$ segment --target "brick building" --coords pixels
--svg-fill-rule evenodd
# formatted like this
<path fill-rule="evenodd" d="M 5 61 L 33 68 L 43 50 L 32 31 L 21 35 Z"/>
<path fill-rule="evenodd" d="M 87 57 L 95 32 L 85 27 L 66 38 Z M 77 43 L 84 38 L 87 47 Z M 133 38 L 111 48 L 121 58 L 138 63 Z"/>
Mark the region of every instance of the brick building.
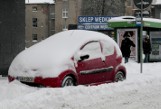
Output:
<path fill-rule="evenodd" d="M 55 32 L 55 2 L 52 0 L 41 0 L 37 1 L 33 0 L 26 0 L 26 10 L 25 8 L 26 15 L 25 20 L 26 24 L 25 31 L 25 39 L 26 47 L 29 47 L 34 44 L 41 41 L 46 38 L 54 34 Z"/>

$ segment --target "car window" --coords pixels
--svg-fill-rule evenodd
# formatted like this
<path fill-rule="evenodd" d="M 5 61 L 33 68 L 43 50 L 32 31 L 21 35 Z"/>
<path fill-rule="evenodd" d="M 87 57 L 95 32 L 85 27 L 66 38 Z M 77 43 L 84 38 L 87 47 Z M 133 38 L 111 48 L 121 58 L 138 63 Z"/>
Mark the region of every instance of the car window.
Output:
<path fill-rule="evenodd" d="M 101 43 L 103 47 L 103 51 L 102 51 L 104 55 L 108 56 L 113 54 L 114 52 L 114 47 L 113 43 L 105 41 L 101 41 Z"/>
<path fill-rule="evenodd" d="M 82 52 L 88 54 L 89 55 L 89 59 L 98 58 L 102 56 L 100 44 L 99 42 L 90 42 L 86 44 L 81 50 Z"/>

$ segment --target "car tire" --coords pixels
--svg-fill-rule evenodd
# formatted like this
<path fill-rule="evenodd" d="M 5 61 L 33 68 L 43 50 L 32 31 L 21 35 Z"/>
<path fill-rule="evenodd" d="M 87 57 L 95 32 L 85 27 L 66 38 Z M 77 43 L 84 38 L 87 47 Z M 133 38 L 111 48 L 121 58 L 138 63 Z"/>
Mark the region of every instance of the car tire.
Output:
<path fill-rule="evenodd" d="M 62 83 L 62 87 L 70 86 L 74 86 L 75 85 L 74 80 L 71 76 L 66 76 L 63 81 Z"/>
<path fill-rule="evenodd" d="M 117 82 L 125 80 L 125 77 L 122 71 L 118 71 L 115 76 L 115 82 Z"/>

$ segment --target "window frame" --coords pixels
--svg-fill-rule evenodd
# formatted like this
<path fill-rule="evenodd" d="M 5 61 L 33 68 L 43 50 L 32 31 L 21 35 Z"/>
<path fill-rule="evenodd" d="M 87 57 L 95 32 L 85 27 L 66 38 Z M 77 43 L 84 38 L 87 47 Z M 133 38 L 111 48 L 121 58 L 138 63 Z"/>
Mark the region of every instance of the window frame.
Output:
<path fill-rule="evenodd" d="M 33 6 L 32 8 L 32 12 L 37 12 L 38 11 L 36 6 Z"/>
<path fill-rule="evenodd" d="M 62 18 L 66 18 L 67 20 L 68 16 L 68 9 L 64 8 L 63 10 L 62 8 Z"/>
<path fill-rule="evenodd" d="M 38 27 L 38 19 L 36 18 L 32 18 L 32 26 L 34 27 Z"/>
<path fill-rule="evenodd" d="M 38 42 L 38 35 L 36 34 L 32 34 L 32 42 Z"/>
<path fill-rule="evenodd" d="M 87 60 L 96 59 L 96 58 L 101 58 L 102 57 L 102 47 L 100 41 L 91 41 L 86 43 L 86 44 L 83 45 L 80 50 L 82 53 L 90 53 L 90 54 L 87 54 L 91 56 L 91 54 L 92 54 L 92 57 L 89 57 Z M 89 52 L 86 52 L 86 50 L 83 49 L 88 45 L 93 43 L 97 43 L 99 47 L 99 50 L 97 51 L 97 53 L 100 53 L 100 54 L 97 54 L 97 55 L 95 54 L 93 55 L 92 53 L 90 53 L 90 51 Z M 96 50 L 93 51 L 96 53 Z M 99 52 L 98 51 L 99 51 Z"/>

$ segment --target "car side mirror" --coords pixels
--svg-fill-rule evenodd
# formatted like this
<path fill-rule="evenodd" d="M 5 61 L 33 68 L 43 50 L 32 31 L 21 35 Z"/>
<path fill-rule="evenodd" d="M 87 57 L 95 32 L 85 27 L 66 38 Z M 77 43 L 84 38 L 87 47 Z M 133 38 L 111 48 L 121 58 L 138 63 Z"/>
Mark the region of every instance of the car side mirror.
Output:
<path fill-rule="evenodd" d="M 86 53 L 81 52 L 77 52 L 74 56 L 74 58 L 75 60 L 80 62 L 84 60 L 89 58 L 89 55 Z"/>
<path fill-rule="evenodd" d="M 87 53 L 86 55 L 80 56 L 80 58 L 79 62 L 89 58 L 89 55 Z"/>

